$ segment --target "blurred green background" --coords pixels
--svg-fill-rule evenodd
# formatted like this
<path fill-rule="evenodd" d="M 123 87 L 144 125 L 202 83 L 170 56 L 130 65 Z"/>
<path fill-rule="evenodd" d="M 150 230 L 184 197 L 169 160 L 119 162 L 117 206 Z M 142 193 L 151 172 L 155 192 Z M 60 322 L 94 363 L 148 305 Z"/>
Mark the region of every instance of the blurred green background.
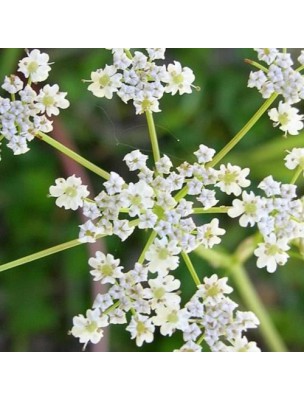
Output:
<path fill-rule="evenodd" d="M 219 150 L 224 146 L 255 112 L 263 101 L 257 92 L 246 87 L 250 67 L 244 63 L 244 58 L 255 58 L 253 51 L 248 49 L 168 49 L 166 62 L 177 60 L 194 70 L 197 85 L 201 87 L 201 91 L 179 97 L 168 95 L 161 100 L 162 113 L 154 114 L 162 152 L 170 156 L 176 165 L 185 160 L 194 161 L 193 151 L 202 143 Z M 80 351 L 82 347 L 75 338 L 67 335 L 73 316 L 83 312 L 92 305 L 93 290 L 87 264 L 88 248 L 84 245 L 0 274 L 0 351 Z M 81 80 L 90 78 L 90 72 L 111 63 L 111 52 L 103 49 L 45 49 L 54 63 L 47 83 L 58 83 L 62 92 L 67 91 L 71 106 L 61 112 L 56 130 L 59 138 L 72 140 L 83 156 L 105 169 L 119 172 L 127 180 L 129 175 L 121 159 L 126 153 L 137 147 L 149 155 L 150 149 L 144 116 L 135 116 L 132 104 L 126 105 L 116 98 L 111 101 L 94 97 Z M 58 176 L 67 176 L 67 172 L 56 152 L 46 144 L 35 140 L 31 145 L 31 151 L 22 156 L 15 156 L 3 145 L 0 170 L 0 263 L 4 263 L 77 237 L 80 220 L 77 213 L 56 208 L 53 199 L 47 198 L 48 188 Z M 304 263 L 293 259 L 273 275 L 257 269 L 253 258 L 247 262 L 247 270 L 270 315 L 290 351 L 304 351 Z M 268 118 L 264 116 L 247 136 L 224 161 L 250 167 L 254 189 L 258 181 L 271 174 L 277 179 L 288 182 L 293 174 L 284 168 L 285 149 L 303 145 L 302 136 L 283 138 L 279 130 L 273 128 Z M 124 326 L 112 326 L 103 348 L 113 351 L 169 351 L 181 345 L 181 337 L 177 334 L 170 339 L 158 336 L 153 344 L 137 349 Z M 132 266 L 144 244 L 142 234 L 136 234 L 122 245 L 115 237 L 107 239 L 105 245 L 126 266 Z M 223 241 L 223 248 L 233 251 L 246 236 L 254 231 L 241 229 L 236 221 L 223 217 L 221 224 L 228 232 Z M 17 61 L 25 55 L 24 49 L 3 49 L 0 53 L 0 76 L 16 72 Z M 181 267 L 176 273 L 183 282 L 185 301 L 193 294 L 194 286 L 186 270 Z M 204 261 L 193 255 L 194 262 L 201 277 L 212 274 L 215 270 Z M 96 194 L 102 189 L 102 181 L 89 172 L 89 180 Z M 257 341 L 264 351 L 268 350 L 257 330 L 250 338 Z M 246 310 L 236 290 L 232 297 Z M 223 204 L 229 205 L 232 200 L 223 196 Z M 218 268 L 217 273 L 224 276 L 226 271 Z M 206 215 L 202 220 L 211 219 Z"/>

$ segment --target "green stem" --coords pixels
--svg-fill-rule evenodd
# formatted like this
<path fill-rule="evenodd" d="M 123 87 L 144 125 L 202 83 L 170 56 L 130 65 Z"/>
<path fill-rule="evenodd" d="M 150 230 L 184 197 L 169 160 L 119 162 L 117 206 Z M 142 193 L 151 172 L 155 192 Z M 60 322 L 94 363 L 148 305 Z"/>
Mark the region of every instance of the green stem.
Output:
<path fill-rule="evenodd" d="M 287 350 L 280 336 L 268 315 L 267 311 L 258 296 L 255 289 L 247 275 L 242 265 L 240 265 L 230 270 L 237 288 L 248 308 L 254 312 L 260 321 L 260 329 L 264 339 L 267 345 L 271 351 L 279 352 L 283 352 L 287 351 Z"/>
<path fill-rule="evenodd" d="M 101 314 L 106 315 L 115 310 L 121 303 L 120 301 L 117 301 L 106 310 Z"/>
<path fill-rule="evenodd" d="M 188 187 L 187 185 L 183 187 L 174 197 L 175 201 L 179 202 L 179 201 L 187 195 L 188 191 Z"/>
<path fill-rule="evenodd" d="M 143 264 L 144 260 L 145 260 L 145 256 L 146 252 L 149 248 L 150 246 L 153 242 L 157 235 L 158 234 L 154 231 L 152 231 L 152 232 L 148 239 L 140 256 L 138 260 L 138 263 Z"/>
<path fill-rule="evenodd" d="M 204 338 L 204 334 L 203 334 L 197 339 L 196 343 L 197 345 L 201 345 L 202 341 L 203 343 Z"/>
<path fill-rule="evenodd" d="M 203 208 L 193 208 L 193 214 L 201 214 L 218 213 L 227 213 L 228 211 L 231 207 L 227 206 L 222 206 L 218 207 L 212 207 L 207 209 Z"/>
<path fill-rule="evenodd" d="M 270 98 L 266 100 L 260 108 L 253 116 L 237 134 L 233 138 L 219 153 L 217 153 L 213 160 L 207 164 L 207 167 L 213 167 L 221 161 L 238 143 L 249 131 L 256 123 L 267 110 L 270 106 L 275 100 L 278 96 L 278 93 L 273 93 Z"/>
<path fill-rule="evenodd" d="M 110 179 L 110 174 L 84 158 L 68 148 L 49 136 L 39 131 L 35 136 L 53 147 L 78 163 L 88 169 L 100 176 L 106 180 Z"/>
<path fill-rule="evenodd" d="M 52 247 L 27 256 L 2 265 L 0 265 L 0 272 L 19 266 L 28 263 L 45 257 L 65 250 L 79 245 L 84 244 L 78 240 L 80 239 L 74 239 L 74 240 L 58 245 Z"/>
<path fill-rule="evenodd" d="M 292 178 L 290 182 L 290 184 L 295 184 L 300 175 L 303 170 L 301 166 L 297 166 L 299 167 L 296 169 L 295 173 Z"/>
<path fill-rule="evenodd" d="M 155 163 L 160 160 L 160 154 L 157 136 L 155 126 L 152 112 L 148 111 L 147 110 L 145 114 L 146 116 L 148 126 L 149 134 L 149 135 L 152 147 L 153 155 Z"/>
<path fill-rule="evenodd" d="M 186 265 L 190 273 L 193 280 L 196 285 L 197 286 L 201 284 L 200 280 L 190 259 L 187 253 L 183 251 L 182 250 L 181 254 Z"/>
<path fill-rule="evenodd" d="M 261 64 L 257 62 L 250 59 L 245 59 L 244 61 L 248 64 L 249 64 L 257 68 L 257 69 L 261 70 L 267 74 L 269 72 L 267 68 Z"/>

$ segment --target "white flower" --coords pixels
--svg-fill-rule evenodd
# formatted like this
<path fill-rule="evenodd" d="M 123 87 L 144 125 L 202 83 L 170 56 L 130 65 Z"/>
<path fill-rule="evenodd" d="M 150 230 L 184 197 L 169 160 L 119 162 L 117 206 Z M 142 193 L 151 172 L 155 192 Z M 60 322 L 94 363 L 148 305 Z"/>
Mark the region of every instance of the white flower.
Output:
<path fill-rule="evenodd" d="M 148 158 L 149 157 L 143 154 L 138 150 L 134 150 L 126 155 L 123 160 L 125 161 L 130 171 L 140 170 L 145 168 L 146 166 L 146 162 Z"/>
<path fill-rule="evenodd" d="M 130 226 L 129 221 L 127 220 L 115 220 L 114 222 L 113 229 L 113 233 L 119 237 L 120 237 L 121 240 L 124 241 L 133 233 L 134 229 L 134 227 Z"/>
<path fill-rule="evenodd" d="M 79 338 L 80 343 L 85 343 L 85 347 L 89 341 L 94 344 L 98 343 L 103 336 L 103 330 L 100 328 L 108 326 L 108 316 L 104 315 L 105 316 L 100 316 L 100 310 L 97 308 L 93 310 L 87 310 L 85 318 L 83 315 L 74 316 L 73 321 L 73 327 L 71 333 L 74 337 Z"/>
<path fill-rule="evenodd" d="M 153 341 L 155 328 L 150 319 L 146 316 L 138 314 L 139 315 L 133 316 L 132 316 L 130 324 L 127 326 L 126 330 L 130 332 L 131 333 L 131 337 L 132 339 L 136 338 L 136 345 L 140 347 L 141 347 L 144 342 L 150 343 Z"/>
<path fill-rule="evenodd" d="M 298 115 L 299 110 L 287 103 L 283 103 L 282 100 L 279 104 L 278 109 L 274 108 L 270 109 L 268 113 L 271 120 L 274 121 L 274 126 L 280 125 L 280 129 L 287 135 L 287 133 L 294 135 L 299 135 L 299 130 L 303 129 L 303 123 L 302 121 L 304 117 L 303 115 Z"/>
<path fill-rule="evenodd" d="M 96 71 L 91 73 L 91 78 L 93 83 L 89 84 L 88 90 L 92 92 L 96 97 L 104 97 L 108 99 L 112 99 L 114 91 L 115 93 L 119 89 L 123 83 L 121 83 L 122 75 L 123 74 L 117 73 L 117 69 L 113 66 L 106 65 L 104 69 L 100 69 Z"/>
<path fill-rule="evenodd" d="M 165 59 L 165 54 L 166 48 L 146 48 L 148 55 L 149 53 L 149 57 L 151 60 L 160 59 Z"/>
<path fill-rule="evenodd" d="M 279 51 L 275 48 L 255 48 L 254 50 L 256 51 L 258 55 L 258 59 L 265 62 L 269 65 L 273 63 L 279 53 Z"/>
<path fill-rule="evenodd" d="M 159 159 L 156 163 L 156 168 L 159 173 L 164 174 L 169 174 L 172 167 L 172 163 L 168 156 L 165 155 Z"/>
<path fill-rule="evenodd" d="M 112 305 L 113 305 L 113 300 L 109 293 L 104 294 L 98 293 L 95 299 L 93 304 L 93 308 L 99 308 L 102 312 L 106 310 Z"/>
<path fill-rule="evenodd" d="M 300 167 L 304 168 L 304 148 L 293 148 L 289 153 L 284 159 L 286 161 L 285 164 L 286 167 L 291 170 L 295 169 L 298 166 L 302 166 Z"/>
<path fill-rule="evenodd" d="M 272 196 L 279 195 L 281 192 L 280 187 L 280 183 L 274 180 L 272 176 L 268 176 L 262 180 L 258 186 L 258 188 L 262 189 L 265 192 L 266 196 L 270 197 Z"/>
<path fill-rule="evenodd" d="M 153 322 L 156 326 L 160 326 L 160 333 L 165 336 L 171 336 L 176 329 L 182 330 L 183 331 L 187 329 L 189 325 L 189 321 L 190 313 L 185 309 L 181 309 L 177 306 L 173 307 L 167 307 L 161 304 L 156 310 L 156 316 L 152 317 Z"/>
<path fill-rule="evenodd" d="M 206 146 L 202 144 L 199 146 L 199 150 L 193 153 L 195 154 L 197 158 L 199 163 L 206 163 L 212 160 L 215 153 L 215 150 Z"/>
<path fill-rule="evenodd" d="M 178 92 L 181 95 L 185 93 L 191 93 L 192 91 L 191 87 L 195 77 L 191 69 L 187 67 L 182 68 L 181 64 L 175 60 L 173 64 L 169 64 L 167 68 L 168 73 L 169 73 L 168 77 L 163 80 L 167 85 L 165 91 L 174 95 Z"/>
<path fill-rule="evenodd" d="M 83 224 L 79 226 L 80 228 L 79 237 L 79 241 L 83 243 L 95 243 L 99 235 L 105 235 L 105 234 L 109 235 L 113 234 L 111 230 L 105 230 L 103 226 L 95 225 L 90 219 Z"/>
<path fill-rule="evenodd" d="M 7 145 L 8 148 L 11 148 L 14 154 L 14 155 L 18 155 L 26 153 L 28 150 L 29 152 L 29 148 L 27 145 L 27 141 L 25 137 L 20 135 L 14 135 L 9 141 L 9 142 Z"/>
<path fill-rule="evenodd" d="M 233 341 L 233 345 L 231 346 L 226 346 L 224 345 L 221 350 L 220 348 L 218 351 L 232 352 L 261 352 L 261 351 L 257 346 L 256 342 L 248 342 L 248 339 L 245 337 L 240 337 L 242 338 L 237 338 Z"/>
<path fill-rule="evenodd" d="M 147 282 L 149 283 L 149 288 L 144 289 L 144 298 L 150 299 L 150 304 L 152 309 L 156 309 L 160 304 L 164 304 L 168 307 L 173 307 L 179 304 L 181 300 L 180 295 L 171 292 L 178 290 L 180 286 L 180 281 L 176 279 L 171 275 L 166 276 L 159 276 L 155 279 L 151 279 Z"/>
<path fill-rule="evenodd" d="M 261 89 L 263 84 L 267 81 L 267 78 L 264 72 L 263 71 L 259 71 L 253 72 L 251 70 L 247 86 L 250 88 L 254 88 L 255 87 L 259 90 Z"/>
<path fill-rule="evenodd" d="M 38 104 L 37 105 L 42 113 L 46 112 L 49 117 L 52 115 L 59 115 L 59 108 L 64 109 L 68 108 L 70 104 L 68 100 L 65 97 L 67 93 L 63 92 L 59 92 L 59 86 L 56 84 L 52 86 L 46 84 L 40 91 L 39 95 L 37 96 L 37 100 Z"/>
<path fill-rule="evenodd" d="M 286 253 L 290 248 L 287 243 L 287 239 L 277 239 L 274 233 L 263 239 L 266 241 L 264 243 L 260 243 L 254 253 L 258 257 L 257 264 L 258 268 L 266 267 L 267 271 L 271 273 L 275 271 L 278 265 L 284 265 L 289 257 L 290 256 Z"/>
<path fill-rule="evenodd" d="M 136 96 L 136 98 L 133 103 L 135 107 L 136 111 L 136 114 L 141 114 L 147 112 L 160 112 L 158 99 L 154 97 L 149 93 L 141 93 Z"/>
<path fill-rule="evenodd" d="M 301 65 L 304 65 L 304 50 L 301 50 L 301 54 L 298 58 L 298 60 Z"/>
<path fill-rule="evenodd" d="M 239 196 L 242 192 L 241 187 L 247 187 L 250 185 L 250 181 L 246 177 L 249 173 L 249 168 L 242 169 L 238 166 L 232 166 L 229 162 L 227 166 L 222 164 L 218 173 L 218 178 L 219 182 L 214 186 L 218 186 L 222 192 L 224 192 L 229 195 L 233 193 L 235 196 Z"/>
<path fill-rule="evenodd" d="M 154 204 L 153 198 L 154 192 L 152 188 L 144 181 L 140 180 L 140 181 L 134 184 L 131 182 L 128 187 L 123 193 L 126 197 L 129 202 L 130 206 L 129 211 L 129 215 L 133 217 L 140 214 L 142 210 L 147 210 L 152 208 Z"/>
<path fill-rule="evenodd" d="M 243 200 L 235 199 L 233 200 L 232 207 L 228 209 L 228 214 L 231 218 L 235 218 L 241 216 L 239 222 L 241 227 L 247 227 L 248 225 L 252 226 L 260 220 L 264 213 L 263 212 L 262 207 L 264 203 L 259 196 L 255 196 L 253 192 L 248 193 L 245 191 L 243 191 L 242 196 Z"/>
<path fill-rule="evenodd" d="M 23 87 L 23 83 L 18 76 L 12 75 L 8 76 L 5 77 L 3 85 L 1 87 L 9 93 L 12 94 L 14 94 L 21 90 Z"/>
<path fill-rule="evenodd" d="M 224 235 L 226 231 L 218 226 L 219 222 L 218 218 L 214 218 L 209 224 L 206 224 L 197 228 L 198 233 L 197 234 L 197 239 L 201 244 L 207 248 L 212 248 L 215 244 L 219 244 L 222 240 L 217 236 L 220 235 Z"/>
<path fill-rule="evenodd" d="M 110 175 L 110 177 L 107 182 L 103 183 L 106 188 L 108 194 L 111 195 L 118 193 L 120 193 L 124 184 L 125 184 L 124 180 L 116 173 L 115 172 L 111 172 Z"/>
<path fill-rule="evenodd" d="M 178 350 L 173 350 L 176 352 L 200 352 L 202 351 L 202 347 L 194 342 L 192 341 L 190 341 L 186 343 Z"/>
<path fill-rule="evenodd" d="M 197 200 L 201 202 L 206 209 L 210 208 L 214 206 L 218 203 L 218 200 L 216 198 L 216 192 L 213 190 L 211 190 L 203 188 L 201 191 L 200 195 L 197 198 Z"/>
<path fill-rule="evenodd" d="M 51 198 L 52 197 L 57 197 L 56 202 L 57 207 L 63 207 L 66 209 L 70 209 L 75 210 L 83 206 L 83 200 L 89 195 L 89 191 L 87 190 L 87 186 L 82 184 L 81 178 L 76 177 L 73 175 L 66 179 L 62 178 L 59 178 L 55 180 L 56 185 L 49 188 Z"/>
<path fill-rule="evenodd" d="M 118 259 L 114 259 L 113 255 L 109 254 L 105 255 L 103 252 L 97 251 L 94 257 L 89 258 L 89 265 L 94 269 L 89 273 L 94 277 L 93 281 L 98 281 L 100 280 L 102 284 L 109 283 L 114 284 L 118 278 L 123 277 L 123 273 L 120 271 L 124 268 L 121 266 L 119 266 L 120 260 Z"/>
<path fill-rule="evenodd" d="M 151 273 L 157 272 L 163 276 L 168 274 L 169 270 L 173 270 L 177 268 L 179 264 L 179 257 L 177 256 L 181 250 L 177 244 L 176 240 L 167 241 L 169 240 L 165 237 L 161 239 L 155 239 L 154 243 L 150 246 L 146 253 L 145 257 L 148 262 L 149 260 L 148 268 Z"/>
<path fill-rule="evenodd" d="M 49 58 L 48 54 L 44 53 L 40 53 L 40 50 L 35 49 L 30 52 L 27 57 L 23 58 L 18 64 L 19 68 L 18 71 L 22 72 L 26 78 L 29 78 L 32 82 L 36 83 L 37 82 L 41 82 L 47 79 L 49 72 L 51 69 L 48 64 Z"/>
<path fill-rule="evenodd" d="M 228 278 L 221 278 L 219 279 L 217 275 L 213 274 L 210 278 L 206 277 L 204 279 L 204 283 L 198 286 L 198 290 L 197 295 L 202 298 L 209 304 L 214 305 L 220 300 L 224 298 L 224 295 L 232 293 L 233 289 L 227 284 Z"/>

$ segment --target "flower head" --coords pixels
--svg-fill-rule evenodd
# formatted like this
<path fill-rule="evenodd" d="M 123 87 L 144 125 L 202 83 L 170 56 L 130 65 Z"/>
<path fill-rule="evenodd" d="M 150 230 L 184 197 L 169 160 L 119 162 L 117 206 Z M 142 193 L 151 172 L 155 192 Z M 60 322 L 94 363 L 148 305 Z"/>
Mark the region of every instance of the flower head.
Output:
<path fill-rule="evenodd" d="M 73 175 L 66 179 L 62 178 L 59 178 L 55 180 L 56 185 L 50 187 L 49 191 L 51 197 L 57 197 L 56 202 L 57 207 L 63 207 L 66 209 L 70 209 L 75 210 L 83 206 L 83 200 L 89 195 L 89 191 L 87 190 L 87 186 L 82 184 L 81 178 L 76 177 Z"/>

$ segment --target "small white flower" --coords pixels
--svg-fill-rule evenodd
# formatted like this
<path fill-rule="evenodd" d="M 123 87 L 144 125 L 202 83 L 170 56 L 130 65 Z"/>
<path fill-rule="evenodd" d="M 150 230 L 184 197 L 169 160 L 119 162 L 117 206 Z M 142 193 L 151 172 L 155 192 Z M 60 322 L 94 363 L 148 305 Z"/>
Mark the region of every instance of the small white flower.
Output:
<path fill-rule="evenodd" d="M 238 166 L 232 166 L 229 162 L 227 166 L 222 164 L 218 173 L 218 178 L 219 182 L 214 186 L 218 186 L 222 192 L 224 192 L 229 195 L 233 194 L 238 197 L 242 192 L 241 187 L 247 187 L 250 185 L 250 181 L 246 177 L 249 173 L 249 168 L 242 169 Z"/>
<path fill-rule="evenodd" d="M 161 239 L 156 238 L 153 244 L 149 248 L 145 256 L 146 260 L 149 261 L 148 268 L 152 273 L 157 272 L 163 276 L 168 274 L 169 270 L 173 270 L 177 268 L 179 264 L 179 258 L 177 255 L 182 251 L 175 240 L 169 241 L 165 236 Z"/>
<path fill-rule="evenodd" d="M 23 89 L 23 83 L 18 76 L 12 75 L 8 76 L 5 77 L 3 85 L 1 87 L 9 93 L 12 94 L 14 94 Z"/>
<path fill-rule="evenodd" d="M 49 188 L 50 196 L 53 197 L 57 197 L 56 202 L 57 207 L 63 207 L 66 209 L 70 209 L 75 210 L 83 206 L 83 200 L 89 195 L 89 191 L 87 190 L 87 186 L 82 184 L 81 178 L 76 177 L 73 175 L 66 179 L 62 178 L 59 178 L 55 180 L 56 185 Z"/>
<path fill-rule="evenodd" d="M 259 61 L 260 60 L 263 61 L 269 65 L 273 63 L 279 53 L 279 51 L 275 48 L 255 48 L 254 50 L 257 52 Z"/>
<path fill-rule="evenodd" d="M 215 153 L 215 150 L 206 146 L 202 144 L 199 146 L 199 150 L 198 150 L 195 152 L 194 153 L 197 158 L 199 163 L 203 164 L 211 161 L 212 160 Z"/>
<path fill-rule="evenodd" d="M 298 60 L 301 65 L 304 65 L 304 50 L 301 50 L 301 54 L 298 58 Z"/>
<path fill-rule="evenodd" d="M 205 209 L 211 208 L 217 204 L 219 200 L 216 199 L 216 192 L 213 190 L 211 190 L 203 188 L 201 191 L 200 195 L 197 198 L 198 201 L 202 203 Z"/>
<path fill-rule="evenodd" d="M 300 167 L 304 168 L 304 148 L 293 148 L 289 153 L 284 159 L 286 161 L 285 164 L 286 167 L 291 170 L 295 169 L 298 166 L 302 166 Z"/>
<path fill-rule="evenodd" d="M 254 88 L 255 87 L 259 90 L 260 90 L 262 86 L 267 80 L 267 78 L 264 72 L 263 71 L 259 71 L 253 72 L 251 70 L 247 86 L 250 88 Z"/>
<path fill-rule="evenodd" d="M 79 237 L 79 241 L 83 243 L 95 243 L 99 235 L 111 235 L 113 231 L 109 230 L 105 230 L 103 226 L 95 225 L 90 219 L 83 224 L 79 226 L 80 228 Z"/>
<path fill-rule="evenodd" d="M 231 346 L 224 346 L 222 350 L 218 350 L 220 351 L 231 352 L 261 352 L 261 351 L 257 346 L 256 342 L 248 342 L 248 340 L 245 336 L 241 338 L 237 338 L 233 341 L 233 345 Z"/>
<path fill-rule="evenodd" d="M 74 337 L 79 338 L 80 343 L 84 343 L 86 347 L 88 342 L 92 342 L 94 344 L 98 343 L 103 336 L 103 331 L 101 328 L 108 326 L 108 316 L 104 315 L 105 316 L 100 316 L 100 310 L 97 308 L 93 310 L 87 310 L 85 318 L 83 315 L 74 316 L 73 321 L 73 328 L 71 329 L 71 333 Z"/>
<path fill-rule="evenodd" d="M 266 267 L 267 271 L 271 273 L 276 271 L 277 265 L 284 265 L 287 261 L 290 256 L 286 253 L 290 248 L 287 243 L 287 239 L 277 239 L 273 233 L 264 239 L 265 241 L 264 243 L 260 243 L 254 253 L 258 257 L 257 264 L 258 268 Z"/>
<path fill-rule="evenodd" d="M 191 69 L 187 67 L 182 68 L 181 64 L 175 60 L 173 64 L 169 64 L 167 68 L 168 73 L 169 73 L 168 77 L 163 80 L 167 85 L 165 91 L 174 95 L 178 92 L 181 95 L 185 93 L 192 93 L 192 87 L 191 89 L 192 84 L 195 79 L 195 77 Z"/>
<path fill-rule="evenodd" d="M 272 176 L 268 176 L 262 180 L 258 186 L 258 188 L 262 189 L 265 192 L 266 196 L 270 197 L 272 196 L 279 195 L 281 192 L 280 187 L 280 183 L 274 180 Z"/>
<path fill-rule="evenodd" d="M 230 294 L 234 290 L 227 284 L 228 278 L 221 278 L 219 279 L 217 275 L 213 274 L 210 278 L 206 277 L 204 279 L 204 283 L 198 286 L 198 290 L 197 295 L 202 298 L 203 298 L 206 303 L 206 300 L 208 304 L 215 305 L 219 300 L 223 299 L 225 294 Z"/>
<path fill-rule="evenodd" d="M 93 83 L 89 84 L 88 90 L 92 92 L 95 96 L 100 98 L 104 97 L 108 99 L 112 99 L 114 91 L 115 93 L 119 89 L 123 83 L 121 83 L 122 75 L 123 74 L 117 73 L 117 69 L 113 66 L 106 65 L 105 69 L 100 69 L 96 71 L 91 73 L 91 78 Z"/>
<path fill-rule="evenodd" d="M 302 130 L 304 125 L 302 121 L 304 117 L 303 115 L 298 115 L 299 111 L 297 108 L 293 107 L 290 104 L 281 102 L 279 104 L 278 109 L 274 108 L 270 109 L 268 113 L 271 120 L 274 121 L 274 126 L 280 125 L 279 129 L 283 131 L 287 136 L 288 132 L 291 135 L 298 135 L 300 130 Z"/>
<path fill-rule="evenodd" d="M 243 200 L 235 199 L 233 200 L 232 207 L 228 210 L 228 214 L 231 218 L 235 218 L 241 216 L 239 222 L 241 227 L 247 227 L 248 225 L 252 226 L 260 220 L 263 215 L 262 207 L 264 203 L 259 196 L 255 196 L 253 192 L 248 193 L 243 190 L 242 196 Z"/>
<path fill-rule="evenodd" d="M 59 108 L 64 109 L 68 108 L 70 104 L 68 100 L 64 97 L 68 94 L 64 92 L 59 92 L 59 86 L 56 84 L 52 86 L 47 84 L 41 89 L 39 94 L 37 97 L 37 105 L 42 113 L 46 112 L 47 116 L 55 115 L 59 115 Z"/>
<path fill-rule="evenodd" d="M 160 158 L 161 159 L 156 162 L 156 168 L 159 173 L 164 174 L 169 174 L 172 167 L 172 163 L 168 156 L 164 155 L 164 156 Z"/>
<path fill-rule="evenodd" d="M 226 231 L 218 226 L 219 222 L 218 218 L 214 218 L 209 224 L 206 224 L 197 228 L 198 233 L 197 234 L 197 239 L 201 244 L 207 248 L 211 248 L 215 245 L 221 243 L 221 239 L 217 236 L 220 235 L 224 235 Z"/>
<path fill-rule="evenodd" d="M 122 189 L 125 182 L 117 173 L 113 172 L 111 172 L 110 175 L 110 177 L 107 182 L 103 183 L 106 188 L 108 194 L 111 195 L 118 193 L 120 193 Z"/>
<path fill-rule="evenodd" d="M 202 351 L 202 347 L 194 342 L 192 341 L 190 341 L 186 343 L 178 350 L 173 350 L 176 352 L 200 352 Z"/>
<path fill-rule="evenodd" d="M 130 171 L 140 170 L 146 168 L 146 162 L 148 158 L 149 157 L 143 154 L 138 150 L 134 150 L 126 155 L 123 160 L 125 161 Z"/>
<path fill-rule="evenodd" d="M 173 307 L 167 307 L 161 304 L 156 310 L 156 316 L 152 317 L 153 322 L 156 326 L 160 326 L 160 333 L 164 336 L 171 336 L 176 329 L 182 330 L 183 331 L 187 329 L 189 325 L 189 321 L 190 313 L 185 309 L 181 309 L 177 306 Z"/>
<path fill-rule="evenodd" d="M 37 82 L 41 82 L 47 79 L 49 72 L 51 68 L 48 64 L 49 58 L 48 54 L 39 52 L 41 51 L 35 49 L 30 52 L 27 57 L 23 58 L 18 64 L 19 68 L 18 71 L 22 72 L 26 78 L 30 78 L 31 81 L 35 83 Z"/>
<path fill-rule="evenodd" d="M 160 304 L 164 304 L 168 307 L 173 307 L 176 305 L 180 304 L 181 299 L 178 294 L 172 292 L 177 290 L 180 286 L 180 281 L 176 279 L 172 275 L 160 276 L 154 279 L 150 279 L 148 282 L 149 284 L 149 288 L 144 289 L 144 299 L 150 299 L 150 304 L 152 309 L 156 309 Z"/>
<path fill-rule="evenodd" d="M 93 308 L 99 308 L 102 312 L 108 309 L 109 307 L 113 305 L 113 300 L 109 293 L 104 294 L 98 293 L 95 299 L 93 304 Z"/>
<path fill-rule="evenodd" d="M 103 252 L 97 251 L 94 257 L 89 258 L 89 265 L 94 269 L 89 273 L 94 277 L 93 280 L 95 281 L 99 281 L 103 284 L 107 283 L 114 284 L 118 278 L 122 277 L 123 275 L 122 271 L 123 267 L 119 266 L 120 260 L 118 259 L 114 259 L 113 255 L 109 254 L 105 255 Z"/>
<path fill-rule="evenodd" d="M 121 240 L 124 241 L 133 233 L 134 229 L 134 227 L 130 226 L 129 221 L 127 220 L 115 220 L 113 226 L 113 233 L 119 237 L 120 237 Z"/>
<path fill-rule="evenodd" d="M 161 59 L 165 59 L 165 54 L 166 48 L 148 48 L 146 49 L 149 56 L 150 60 Z"/>
<path fill-rule="evenodd" d="M 147 112 L 160 112 L 158 99 L 153 96 L 149 93 L 139 93 L 134 100 L 133 104 L 134 104 L 136 110 L 136 114 L 141 114 Z"/>
<path fill-rule="evenodd" d="M 148 316 L 146 316 L 138 314 L 139 315 L 133 316 L 132 316 L 130 324 L 127 326 L 126 330 L 130 332 L 131 333 L 131 337 L 132 339 L 136 338 L 136 345 L 140 347 L 141 347 L 144 342 L 150 343 L 153 341 L 155 328 L 153 324 L 152 323 L 151 319 L 148 319 Z"/>

